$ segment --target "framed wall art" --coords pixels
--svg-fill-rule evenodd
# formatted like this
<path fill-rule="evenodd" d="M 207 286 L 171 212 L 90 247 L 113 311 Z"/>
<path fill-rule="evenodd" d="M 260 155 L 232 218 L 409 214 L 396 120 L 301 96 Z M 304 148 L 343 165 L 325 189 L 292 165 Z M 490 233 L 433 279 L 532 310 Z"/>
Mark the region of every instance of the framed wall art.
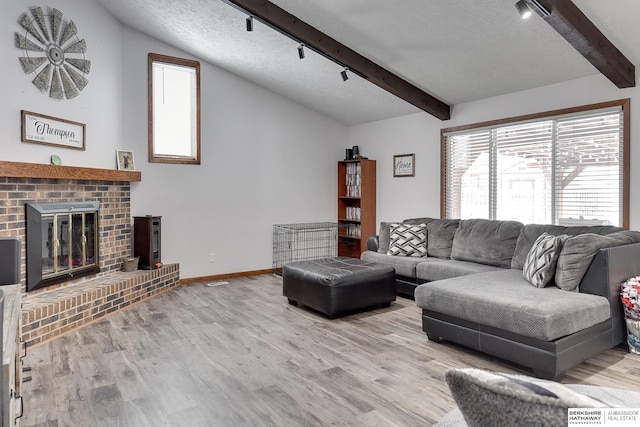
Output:
<path fill-rule="evenodd" d="M 116 150 L 117 164 L 117 170 L 135 171 L 134 156 L 132 151 L 120 150 Z"/>
<path fill-rule="evenodd" d="M 22 110 L 21 113 L 21 121 L 22 127 L 21 138 L 22 142 L 36 143 L 40 144 L 56 146 L 81 150 L 85 150 L 85 140 L 86 128 L 85 124 Z"/>
<path fill-rule="evenodd" d="M 395 177 L 415 177 L 415 154 L 402 154 L 400 155 L 394 155 L 394 168 L 393 172 Z"/>

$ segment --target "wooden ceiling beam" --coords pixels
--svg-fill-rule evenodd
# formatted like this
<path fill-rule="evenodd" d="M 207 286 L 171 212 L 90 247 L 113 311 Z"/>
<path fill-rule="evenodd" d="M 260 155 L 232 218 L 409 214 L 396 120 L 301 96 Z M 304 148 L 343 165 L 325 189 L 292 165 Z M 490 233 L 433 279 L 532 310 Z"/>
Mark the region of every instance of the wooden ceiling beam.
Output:
<path fill-rule="evenodd" d="M 537 0 L 540 4 L 551 13 L 547 16 L 539 9 L 534 8 L 539 15 L 605 76 L 619 88 L 635 87 L 635 67 L 578 7 L 571 0 Z"/>
<path fill-rule="evenodd" d="M 450 119 L 452 107 L 375 63 L 281 8 L 271 2 L 263 0 L 222 0 L 234 6 L 253 16 L 273 28 L 287 35 L 311 49 L 335 62 L 344 66 L 372 83 L 424 111 L 442 120 Z"/>

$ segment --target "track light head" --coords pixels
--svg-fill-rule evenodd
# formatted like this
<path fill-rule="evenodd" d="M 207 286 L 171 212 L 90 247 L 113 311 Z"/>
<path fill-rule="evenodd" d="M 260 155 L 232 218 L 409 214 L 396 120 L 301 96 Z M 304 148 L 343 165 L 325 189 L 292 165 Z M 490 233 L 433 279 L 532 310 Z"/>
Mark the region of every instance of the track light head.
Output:
<path fill-rule="evenodd" d="M 346 68 L 342 71 L 341 72 L 342 80 L 346 82 L 349 78 L 348 74 L 347 73 L 348 69 Z"/>
<path fill-rule="evenodd" d="M 298 48 L 297 47 L 299 59 L 303 59 L 305 58 L 304 45 L 305 44 L 300 44 Z"/>
<path fill-rule="evenodd" d="M 535 10 L 539 15 L 543 17 L 547 17 L 551 15 L 551 12 L 542 5 L 539 0 L 519 0 L 515 5 L 519 13 L 523 19 L 530 17 Z"/>
<path fill-rule="evenodd" d="M 526 19 L 530 17 L 533 12 L 533 11 L 527 0 L 519 0 L 515 5 L 516 8 L 521 16 L 522 19 Z"/>
<path fill-rule="evenodd" d="M 253 31 L 253 16 L 251 15 L 246 18 L 246 31 L 250 32 Z"/>

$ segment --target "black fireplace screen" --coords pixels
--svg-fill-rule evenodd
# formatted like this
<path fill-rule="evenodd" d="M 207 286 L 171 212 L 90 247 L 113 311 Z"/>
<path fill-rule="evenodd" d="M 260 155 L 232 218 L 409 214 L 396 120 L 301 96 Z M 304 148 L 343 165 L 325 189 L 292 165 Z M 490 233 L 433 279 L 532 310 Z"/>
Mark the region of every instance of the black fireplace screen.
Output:
<path fill-rule="evenodd" d="M 98 272 L 98 216 L 99 202 L 63 202 L 65 203 L 26 204 L 27 233 L 27 290 L 29 291 L 90 274 Z"/>

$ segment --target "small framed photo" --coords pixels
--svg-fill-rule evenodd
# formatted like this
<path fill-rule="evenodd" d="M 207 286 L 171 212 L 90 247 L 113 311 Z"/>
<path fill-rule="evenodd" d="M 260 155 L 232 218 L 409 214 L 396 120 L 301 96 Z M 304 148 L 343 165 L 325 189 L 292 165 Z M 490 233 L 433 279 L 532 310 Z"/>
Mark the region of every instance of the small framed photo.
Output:
<path fill-rule="evenodd" d="M 135 171 L 134 156 L 132 151 L 118 150 L 116 151 L 117 161 L 117 169 L 122 170 Z"/>
<path fill-rule="evenodd" d="M 402 154 L 400 155 L 394 155 L 394 177 L 415 177 L 415 154 Z"/>
<path fill-rule="evenodd" d="M 21 112 L 21 138 L 22 142 L 34 143 L 75 149 L 80 150 L 85 150 L 85 143 L 86 125 L 81 123 L 23 110 Z"/>

